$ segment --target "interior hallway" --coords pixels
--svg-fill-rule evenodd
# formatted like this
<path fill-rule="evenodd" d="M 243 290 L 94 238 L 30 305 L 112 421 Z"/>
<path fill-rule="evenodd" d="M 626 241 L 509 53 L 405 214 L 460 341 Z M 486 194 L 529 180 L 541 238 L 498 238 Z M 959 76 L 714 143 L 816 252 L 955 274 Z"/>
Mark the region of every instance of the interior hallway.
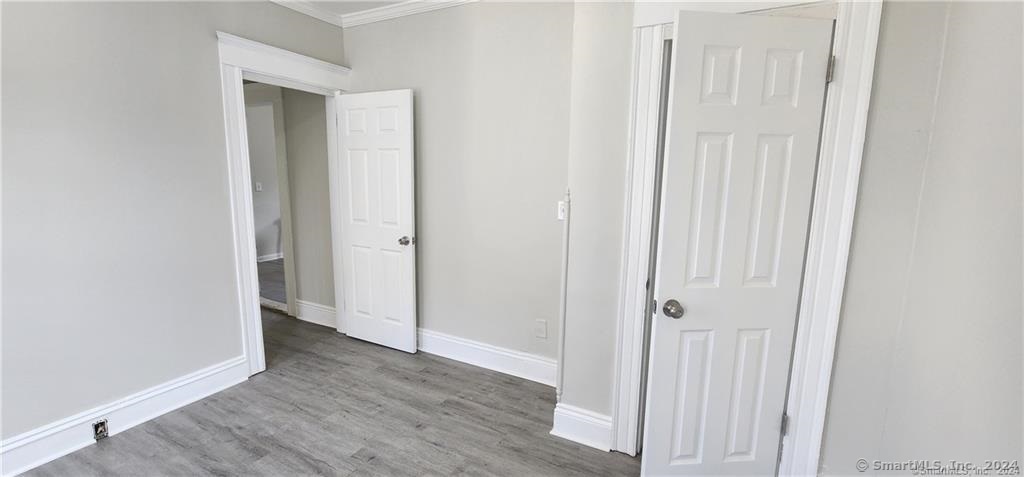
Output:
<path fill-rule="evenodd" d="M 479 475 L 526 476 L 549 475 L 639 475 L 640 460 L 620 453 L 600 451 L 551 436 L 554 390 L 548 386 L 423 353 L 407 354 L 346 337 L 331 329 L 293 319 L 264 309 L 263 316 L 268 370 L 243 383 L 114 436 L 28 472 L 25 476 L 254 475 Z"/>

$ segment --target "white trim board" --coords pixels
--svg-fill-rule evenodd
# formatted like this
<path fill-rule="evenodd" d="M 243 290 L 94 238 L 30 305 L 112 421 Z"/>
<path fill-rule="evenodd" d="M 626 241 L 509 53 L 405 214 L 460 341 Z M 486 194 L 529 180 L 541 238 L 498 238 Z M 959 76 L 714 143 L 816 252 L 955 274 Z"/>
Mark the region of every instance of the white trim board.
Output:
<path fill-rule="evenodd" d="M 239 356 L 148 389 L 105 405 L 97 407 L 7 439 L 0 443 L 0 473 L 5 477 L 18 474 L 51 461 L 94 443 L 92 423 L 107 418 L 109 435 L 114 435 L 239 383 L 248 379 L 248 367 L 244 356 Z"/>
<path fill-rule="evenodd" d="M 257 262 L 264 262 L 276 260 L 284 258 L 284 255 L 281 251 L 276 253 L 262 255 L 257 257 Z"/>
<path fill-rule="evenodd" d="M 424 352 L 490 370 L 518 377 L 550 386 L 555 386 L 556 360 L 454 336 L 422 328 L 418 328 L 418 350 Z M 337 316 L 335 307 L 299 300 L 297 318 L 303 321 L 336 329 L 335 321 Z"/>
<path fill-rule="evenodd" d="M 351 72 L 349 68 L 333 64 L 222 32 L 217 32 L 222 88 L 229 190 L 234 247 L 235 279 L 237 283 L 242 345 L 251 376 L 266 369 L 261 317 L 253 218 L 253 204 L 243 90 L 243 78 L 260 82 L 324 95 L 327 111 L 333 111 L 334 96 L 350 88 Z M 327 127 L 328 141 L 332 141 L 336 128 Z"/>
<path fill-rule="evenodd" d="M 220 62 L 222 66 L 232 66 L 241 69 L 244 77 L 253 81 L 320 94 L 333 96 L 337 92 L 351 89 L 351 69 L 314 58 L 240 37 L 225 32 L 217 31 Z"/>
<path fill-rule="evenodd" d="M 786 408 L 789 419 L 789 431 L 783 438 L 779 475 L 814 475 L 817 471 L 825 418 L 855 208 L 881 12 L 881 0 L 861 2 L 839 2 L 833 44 L 836 68 L 826 101 L 811 223 Z M 630 130 L 631 154 L 625 189 L 627 212 L 624 223 L 623 264 L 617 344 L 613 412 L 614 450 L 634 454 L 640 387 L 645 349 L 641 340 L 643 302 L 637 300 L 639 288 L 645 285 L 642 270 L 650 245 L 649 237 L 638 236 L 646 223 L 632 214 L 645 214 L 647 209 L 636 201 L 653 202 L 652 188 L 645 182 L 656 158 L 649 146 L 650 121 L 658 121 L 650 109 L 650 100 L 662 81 L 641 64 L 634 64 Z M 637 43 L 634 52 L 636 62 L 643 56 L 651 68 L 661 60 L 655 54 L 659 27 L 665 37 L 671 37 L 673 16 L 678 9 L 697 9 L 739 13 L 756 6 L 750 13 L 766 13 L 779 8 L 795 8 L 792 2 L 713 4 L 692 5 L 682 2 L 642 3 L 633 11 Z M 819 4 L 794 4 L 797 9 Z"/>
<path fill-rule="evenodd" d="M 307 301 L 297 300 L 297 314 L 296 318 L 300 320 L 334 329 L 337 329 L 336 320 L 337 315 L 335 307 L 329 306 Z"/>
<path fill-rule="evenodd" d="M 647 280 L 650 275 L 652 258 L 651 251 L 654 242 L 656 175 L 660 132 L 659 119 L 661 112 L 664 44 L 666 35 L 671 35 L 672 25 L 656 25 L 635 29 L 630 140 L 631 146 L 627 167 L 626 219 L 624 225 L 622 266 L 617 330 L 619 341 L 616 351 L 615 379 L 617 384 L 613 401 L 614 449 L 635 456 L 639 446 L 641 417 L 639 412 L 644 381 L 643 356 L 645 349 L 644 325 L 648 294 Z"/>
<path fill-rule="evenodd" d="M 827 98 L 807 251 L 786 411 L 789 417 L 789 431 L 783 438 L 779 475 L 812 475 L 817 474 L 823 435 L 843 298 L 860 175 L 882 5 L 881 0 L 870 2 L 844 2 L 839 4 L 834 36 L 835 72 Z"/>
<path fill-rule="evenodd" d="M 480 0 L 410 0 L 346 14 L 342 14 L 325 9 L 315 3 L 304 0 L 270 0 L 274 3 L 331 24 L 345 28 L 413 15 L 479 1 Z"/>
<path fill-rule="evenodd" d="M 421 351 L 536 382 L 551 386 L 555 385 L 557 362 L 553 359 L 499 347 L 420 328 L 418 349 Z"/>
<path fill-rule="evenodd" d="M 612 417 L 600 414 L 584 409 L 558 402 L 554 411 L 553 427 L 549 434 L 559 437 L 607 452 L 611 450 L 612 438 Z"/>

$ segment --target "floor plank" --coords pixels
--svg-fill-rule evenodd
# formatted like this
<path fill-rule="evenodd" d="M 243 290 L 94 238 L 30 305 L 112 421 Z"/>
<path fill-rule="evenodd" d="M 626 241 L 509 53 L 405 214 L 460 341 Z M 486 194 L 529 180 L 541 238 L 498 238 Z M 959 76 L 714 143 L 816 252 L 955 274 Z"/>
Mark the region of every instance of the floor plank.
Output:
<path fill-rule="evenodd" d="M 639 459 L 616 453 L 605 453 L 549 435 L 554 404 L 554 390 L 547 386 L 424 353 L 408 354 L 346 337 L 330 329 L 264 310 L 263 314 L 268 370 L 247 381 L 28 472 L 27 476 L 284 475 L 420 476 L 427 475 L 520 476 L 591 475 L 628 476 L 639 475 Z"/>
<path fill-rule="evenodd" d="M 257 266 L 260 292 L 260 296 L 283 304 L 286 303 L 286 292 L 284 268 L 284 258 L 259 262 Z"/>

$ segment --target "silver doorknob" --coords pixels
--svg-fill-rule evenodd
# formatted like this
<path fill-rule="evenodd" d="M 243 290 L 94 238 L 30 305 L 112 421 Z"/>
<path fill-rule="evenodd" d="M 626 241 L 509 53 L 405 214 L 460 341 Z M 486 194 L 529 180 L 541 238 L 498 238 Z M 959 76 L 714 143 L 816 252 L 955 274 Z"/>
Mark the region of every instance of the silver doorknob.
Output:
<path fill-rule="evenodd" d="M 664 304 L 663 311 L 664 314 L 674 319 L 679 319 L 684 315 L 685 311 L 682 305 L 678 301 L 674 299 L 670 299 Z"/>
<path fill-rule="evenodd" d="M 411 239 L 407 236 L 404 236 L 398 239 L 398 243 L 403 246 L 407 246 L 411 243 Z"/>

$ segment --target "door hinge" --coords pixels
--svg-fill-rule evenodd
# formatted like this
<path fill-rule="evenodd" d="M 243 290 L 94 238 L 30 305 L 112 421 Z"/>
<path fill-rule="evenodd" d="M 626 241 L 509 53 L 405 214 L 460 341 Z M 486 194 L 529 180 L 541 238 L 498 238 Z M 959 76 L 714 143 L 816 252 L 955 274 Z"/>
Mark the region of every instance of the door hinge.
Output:
<path fill-rule="evenodd" d="M 785 437 L 787 435 L 788 429 L 788 414 L 784 412 L 782 416 L 781 421 L 780 430 L 781 436 Z"/>
<path fill-rule="evenodd" d="M 835 65 L 836 61 L 836 56 L 832 55 L 829 59 L 827 66 L 826 77 L 826 84 L 830 83 L 833 81 Z"/>

